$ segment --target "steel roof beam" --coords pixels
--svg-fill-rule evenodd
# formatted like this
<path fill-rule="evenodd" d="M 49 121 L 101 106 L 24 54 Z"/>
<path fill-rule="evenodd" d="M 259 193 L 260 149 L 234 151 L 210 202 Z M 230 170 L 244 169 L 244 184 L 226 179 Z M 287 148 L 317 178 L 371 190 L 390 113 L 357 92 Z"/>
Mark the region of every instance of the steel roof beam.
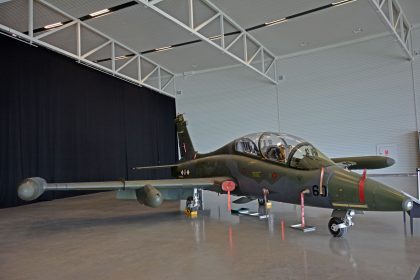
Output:
<path fill-rule="evenodd" d="M 251 61 L 255 58 L 254 54 L 250 54 L 252 59 L 247 58 L 247 41 L 249 41 L 256 45 L 261 54 L 261 60 L 264 61 L 266 59 L 274 61 L 276 56 L 273 54 L 243 28 L 208 0 L 188 0 L 188 18 L 185 19 L 188 25 L 184 23 L 167 12 L 155 5 L 166 0 L 154 0 L 150 1 L 146 0 L 137 0 L 135 1 L 147 7 L 186 30 L 197 37 L 201 40 L 220 50 L 225 54 L 244 65 L 248 68 L 257 73 L 274 84 L 277 84 L 276 80 L 269 76 L 268 73 L 271 69 L 259 69 L 251 65 Z M 194 27 L 194 1 L 200 1 L 206 5 L 209 8 L 216 14 L 204 22 Z M 219 18 L 219 26 L 220 36 L 213 36 L 219 38 L 208 38 L 199 32 L 202 28 L 215 21 Z M 236 33 L 238 36 L 233 43 L 226 47 L 225 44 L 225 32 L 224 21 L 226 21 L 239 31 Z M 241 37 L 245 41 L 242 45 L 244 57 L 239 57 L 229 50 Z M 221 42 L 220 45 L 213 41 L 220 38 Z"/>
<path fill-rule="evenodd" d="M 401 7 L 397 0 L 368 0 L 380 17 L 382 21 L 395 38 L 398 43 L 406 55 L 407 55 L 408 59 L 412 60 L 413 56 L 411 38 L 411 34 L 412 26 L 407 19 L 404 12 Z"/>

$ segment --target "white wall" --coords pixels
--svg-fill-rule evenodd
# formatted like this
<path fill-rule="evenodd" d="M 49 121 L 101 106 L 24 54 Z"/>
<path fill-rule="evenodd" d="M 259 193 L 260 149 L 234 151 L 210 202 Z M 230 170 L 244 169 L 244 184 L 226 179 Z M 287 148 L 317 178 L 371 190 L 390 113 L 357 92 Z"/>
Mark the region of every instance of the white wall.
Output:
<path fill-rule="evenodd" d="M 182 94 L 177 97 L 177 110 L 186 114 L 194 143 L 200 152 L 210 151 L 237 137 L 250 132 L 272 130 L 279 130 L 303 137 L 314 144 L 331 157 L 367 155 L 376 155 L 377 144 L 395 144 L 398 148 L 397 163 L 392 167 L 370 173 L 412 173 L 419 164 L 415 100 L 411 62 L 406 59 L 391 35 L 371 40 L 283 59 L 278 62 L 278 74 L 285 77 L 277 87 L 259 79 L 256 74 L 242 67 L 215 71 L 187 77 L 179 77 L 176 81 L 178 91 L 182 89 Z M 413 62 L 417 110 L 420 114 L 420 59 L 418 55 Z M 420 28 L 414 31 L 414 49 L 420 49 Z"/>
<path fill-rule="evenodd" d="M 235 68 L 176 79 L 177 90 L 182 90 L 182 94 L 177 96 L 176 102 L 178 113 L 184 113 L 188 123 L 191 136 L 196 149 L 202 152 L 211 151 L 236 138 L 251 132 L 270 130 L 278 132 L 278 117 L 276 87 L 264 81 L 259 81 L 255 74 L 248 69 L 240 68 Z"/>
<path fill-rule="evenodd" d="M 397 164 L 385 171 L 389 173 L 413 172 L 417 164 L 418 155 L 416 130 L 416 121 L 411 67 L 411 63 L 400 56 L 400 52 L 392 37 L 385 37 L 375 40 L 292 58 L 280 61 L 278 69 L 286 78 L 280 85 L 280 100 L 285 100 L 279 105 L 281 119 L 280 123 L 281 129 L 300 135 L 314 143 L 331 157 L 353 155 L 369 155 L 376 154 L 377 144 L 396 144 L 398 151 Z"/>
<path fill-rule="evenodd" d="M 415 58 L 414 62 L 412 63 L 413 69 L 412 76 L 413 74 L 413 84 L 414 90 L 416 94 L 416 98 L 417 118 L 417 122 L 420 127 L 420 73 L 420 25 L 418 28 L 414 30 L 413 35 L 413 48 L 418 54 Z"/>

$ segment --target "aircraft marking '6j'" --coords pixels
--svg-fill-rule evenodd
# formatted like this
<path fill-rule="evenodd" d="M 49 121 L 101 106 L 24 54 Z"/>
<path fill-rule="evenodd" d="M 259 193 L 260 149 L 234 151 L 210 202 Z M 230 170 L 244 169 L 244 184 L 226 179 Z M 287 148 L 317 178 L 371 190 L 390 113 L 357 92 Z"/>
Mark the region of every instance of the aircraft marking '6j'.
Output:
<path fill-rule="evenodd" d="M 310 190 L 305 197 L 305 203 L 311 206 L 329 208 L 333 210 L 328 226 L 332 235 L 338 237 L 347 232 L 347 228 L 353 225 L 352 217 L 356 211 L 410 211 L 414 207 L 420 207 L 419 201 L 407 194 L 365 177 L 366 173 L 361 175 L 350 170 L 355 169 L 368 169 L 383 168 L 393 164 L 395 160 L 385 157 L 373 156 L 330 159 L 308 142 L 302 139 L 288 134 L 267 132 L 251 134 L 232 141 L 214 152 L 199 155 L 194 149 L 182 114 L 178 115 L 176 121 L 181 159 L 178 164 L 162 166 L 140 167 L 135 169 L 154 168 L 171 168 L 174 179 L 121 181 L 70 183 L 47 183 L 44 179 L 37 177 L 27 179 L 18 187 L 18 194 L 21 199 L 29 201 L 38 198 L 45 190 L 117 190 L 117 198 L 126 199 L 136 199 L 141 203 L 151 207 L 158 207 L 165 200 L 175 200 L 186 199 L 201 189 L 224 193 L 230 192 L 235 195 L 242 196 L 236 203 L 242 203 L 257 199 L 261 200 L 265 193 L 270 200 L 295 204 L 299 204 L 301 191 Z"/>

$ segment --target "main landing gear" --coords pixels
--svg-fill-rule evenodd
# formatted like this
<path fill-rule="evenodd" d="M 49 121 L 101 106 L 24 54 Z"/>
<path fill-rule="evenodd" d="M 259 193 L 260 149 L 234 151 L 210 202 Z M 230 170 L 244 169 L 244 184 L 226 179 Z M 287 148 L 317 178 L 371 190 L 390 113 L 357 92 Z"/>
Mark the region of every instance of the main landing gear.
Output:
<path fill-rule="evenodd" d="M 200 196 L 197 189 L 194 189 L 194 191 L 193 196 L 188 197 L 186 201 L 186 207 L 184 213 L 187 217 L 193 218 L 197 217 L 198 213 L 198 211 L 200 208 L 202 204 L 202 202 L 200 198 Z"/>
<path fill-rule="evenodd" d="M 270 201 L 268 200 L 269 190 L 265 188 L 262 189 L 263 197 L 264 198 L 258 198 L 258 204 L 259 206 L 263 206 L 267 209 L 270 209 L 272 205 Z"/>
<path fill-rule="evenodd" d="M 329 222 L 328 225 L 329 230 L 331 234 L 335 237 L 341 237 L 345 235 L 346 234 L 349 227 L 355 225 L 352 221 L 353 216 L 355 215 L 355 211 L 353 210 L 334 210 L 332 213 L 332 217 Z"/>

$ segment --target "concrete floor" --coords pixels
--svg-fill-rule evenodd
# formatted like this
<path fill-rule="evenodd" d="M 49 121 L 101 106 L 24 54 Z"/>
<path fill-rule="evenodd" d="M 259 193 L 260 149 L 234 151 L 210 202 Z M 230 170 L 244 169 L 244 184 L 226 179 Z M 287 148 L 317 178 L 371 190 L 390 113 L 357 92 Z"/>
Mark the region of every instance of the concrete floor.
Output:
<path fill-rule="evenodd" d="M 211 193 L 205 193 L 205 211 L 196 219 L 188 219 L 182 214 L 180 202 L 170 202 L 157 209 L 146 208 L 133 201 L 122 201 L 114 199 L 114 193 L 107 192 L 0 210 L 0 279 L 221 279 L 413 279 L 419 268 L 420 262 L 420 220 L 416 225 L 414 238 L 404 233 L 401 213 L 367 213 L 354 219 L 356 224 L 345 238 L 331 238 L 326 227 L 331 210 L 306 207 L 307 223 L 318 227 L 316 232 L 304 233 L 291 229 L 287 226 L 297 223 L 299 214 L 295 206 L 275 202 L 269 220 L 261 220 L 251 217 L 228 215 L 226 207 L 226 197 Z M 256 201 L 245 206 L 256 209 Z"/>

